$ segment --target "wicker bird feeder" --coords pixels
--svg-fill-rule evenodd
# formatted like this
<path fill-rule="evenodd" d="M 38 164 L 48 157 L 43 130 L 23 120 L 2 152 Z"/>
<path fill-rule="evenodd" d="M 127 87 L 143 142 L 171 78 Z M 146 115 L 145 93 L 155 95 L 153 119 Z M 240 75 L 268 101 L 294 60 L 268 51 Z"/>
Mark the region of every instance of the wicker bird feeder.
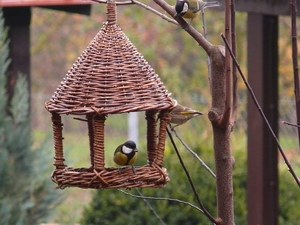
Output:
<path fill-rule="evenodd" d="M 114 2 L 107 2 L 107 19 L 102 28 L 75 62 L 49 101 L 45 103 L 45 107 L 52 115 L 52 120 L 54 137 L 55 159 L 54 164 L 56 168 L 51 175 L 53 181 L 61 188 L 71 187 L 90 188 L 100 188 L 163 187 L 169 180 L 167 172 L 163 165 L 167 123 L 170 121 L 169 111 L 176 103 L 165 88 L 159 77 L 122 31 L 116 23 L 116 6 Z M 120 174 L 117 168 L 105 167 L 104 128 L 106 117 L 112 114 L 129 113 L 139 111 L 144 111 L 146 116 L 147 130 L 147 165 L 135 167 L 136 173 L 132 172 L 131 167 L 123 169 Z M 88 129 L 90 152 L 90 166 L 86 168 L 75 168 L 65 165 L 63 150 L 63 126 L 60 114 L 85 115 Z"/>

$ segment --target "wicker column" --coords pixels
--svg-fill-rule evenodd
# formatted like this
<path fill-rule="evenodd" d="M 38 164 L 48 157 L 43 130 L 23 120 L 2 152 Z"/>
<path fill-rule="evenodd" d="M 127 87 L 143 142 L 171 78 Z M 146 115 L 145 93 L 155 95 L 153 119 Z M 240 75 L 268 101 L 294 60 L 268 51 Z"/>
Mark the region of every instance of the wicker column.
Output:
<path fill-rule="evenodd" d="M 147 150 L 148 162 L 150 166 L 154 161 L 156 157 L 157 145 L 157 115 L 156 117 L 157 111 L 155 110 L 149 110 L 144 114 L 146 114 L 147 126 Z"/>
<path fill-rule="evenodd" d="M 166 137 L 166 131 L 168 123 L 170 120 L 169 110 L 162 110 L 159 115 L 160 121 L 159 134 L 159 138 L 158 142 L 157 147 L 156 164 L 161 167 L 163 166 L 164 154 L 165 145 Z"/>
<path fill-rule="evenodd" d="M 93 165 L 94 169 L 99 170 L 103 170 L 105 166 L 104 147 L 104 136 L 105 116 L 100 115 L 96 115 L 94 118 L 94 137 L 93 158 L 94 156 L 93 163 L 94 161 Z"/>
<path fill-rule="evenodd" d="M 54 160 L 55 160 L 53 165 L 56 166 L 56 169 L 63 169 L 67 166 L 64 163 L 65 160 L 63 156 L 63 138 L 62 134 L 63 126 L 60 115 L 56 113 L 52 113 L 52 123 L 54 139 L 54 143 L 55 153 Z"/>
<path fill-rule="evenodd" d="M 93 119 L 94 115 L 92 114 L 88 114 L 86 115 L 88 126 L 88 133 L 89 139 L 90 155 L 90 160 L 92 168 L 94 168 L 94 126 Z"/>

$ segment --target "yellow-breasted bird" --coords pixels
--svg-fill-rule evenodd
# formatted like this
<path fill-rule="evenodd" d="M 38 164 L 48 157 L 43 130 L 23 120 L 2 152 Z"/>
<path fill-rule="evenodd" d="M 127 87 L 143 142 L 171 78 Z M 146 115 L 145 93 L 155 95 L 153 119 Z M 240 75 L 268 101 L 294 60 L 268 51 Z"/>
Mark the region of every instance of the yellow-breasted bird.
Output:
<path fill-rule="evenodd" d="M 199 15 L 201 10 L 205 9 L 206 8 L 220 6 L 221 4 L 217 1 L 205 2 L 202 0 L 177 0 L 175 7 L 176 13 L 174 17 L 176 18 L 179 16 L 181 16 L 188 19 L 191 19 L 191 23 L 193 19 Z"/>
<path fill-rule="evenodd" d="M 170 123 L 175 124 L 175 126 L 171 126 L 171 129 L 173 129 L 178 126 L 197 116 L 202 115 L 203 115 L 203 113 L 199 111 L 177 104 L 170 112 L 170 114 L 171 118 Z"/>
<path fill-rule="evenodd" d="M 136 143 L 134 141 L 128 140 L 123 144 L 119 145 L 116 149 L 114 153 L 113 161 L 118 165 L 121 166 L 131 165 L 132 167 L 133 172 L 135 173 L 135 169 L 133 165 L 135 162 L 137 158 L 137 154 L 138 150 L 136 147 Z"/>

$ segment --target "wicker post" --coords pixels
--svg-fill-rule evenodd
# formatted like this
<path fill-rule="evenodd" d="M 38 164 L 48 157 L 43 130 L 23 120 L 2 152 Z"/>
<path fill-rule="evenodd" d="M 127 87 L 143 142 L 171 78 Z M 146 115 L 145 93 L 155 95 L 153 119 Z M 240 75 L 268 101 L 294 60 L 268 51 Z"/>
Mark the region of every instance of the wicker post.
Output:
<path fill-rule="evenodd" d="M 92 168 L 94 168 L 94 130 L 93 117 L 95 117 L 91 114 L 87 114 L 86 116 L 87 120 L 88 128 L 89 144 L 90 148 L 90 160 Z"/>
<path fill-rule="evenodd" d="M 93 161 L 94 161 L 93 165 L 94 169 L 99 170 L 105 169 L 104 168 L 105 164 L 104 149 L 104 134 L 105 118 L 106 120 L 105 116 L 101 115 L 96 115 L 94 118 L 94 148 L 93 146 L 94 154 L 93 158 L 94 157 Z"/>
<path fill-rule="evenodd" d="M 165 145 L 166 137 L 166 131 L 168 123 L 170 120 L 169 110 L 161 110 L 159 114 L 160 121 L 159 134 L 159 138 L 158 142 L 157 147 L 156 164 L 161 167 L 163 166 L 164 154 Z"/>
<path fill-rule="evenodd" d="M 156 118 L 157 111 L 155 110 L 149 110 L 144 114 L 146 114 L 147 126 L 147 152 L 148 162 L 150 166 L 156 158 L 157 146 L 157 116 Z"/>
<path fill-rule="evenodd" d="M 115 1 L 110 0 L 108 1 L 107 2 L 107 19 L 108 25 L 111 25 L 116 24 L 117 16 L 116 9 L 116 5 Z"/>
<path fill-rule="evenodd" d="M 65 160 L 63 156 L 63 138 L 62 134 L 63 126 L 60 115 L 56 113 L 52 113 L 52 122 L 54 139 L 54 143 L 55 153 L 54 160 L 55 160 L 53 165 L 56 166 L 57 169 L 63 169 L 67 166 L 64 163 Z"/>

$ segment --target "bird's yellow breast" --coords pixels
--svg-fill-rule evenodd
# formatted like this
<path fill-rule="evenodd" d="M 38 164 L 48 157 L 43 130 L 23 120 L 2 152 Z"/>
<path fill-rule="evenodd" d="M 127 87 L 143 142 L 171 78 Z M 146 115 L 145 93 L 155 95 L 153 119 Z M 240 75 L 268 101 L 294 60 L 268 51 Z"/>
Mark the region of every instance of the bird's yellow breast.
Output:
<path fill-rule="evenodd" d="M 194 13 L 190 10 L 189 10 L 183 15 L 181 16 L 188 19 L 192 19 L 198 16 L 200 12 L 201 11 L 199 11 L 195 13 Z"/>
<path fill-rule="evenodd" d="M 137 153 L 135 153 L 135 155 L 128 161 L 127 165 L 131 165 L 134 164 L 137 158 Z"/>
<path fill-rule="evenodd" d="M 114 155 L 113 159 L 116 164 L 122 166 L 127 165 L 131 165 L 135 162 L 137 158 L 137 154 L 135 154 L 128 162 L 128 156 L 120 152 L 116 152 Z"/>
<path fill-rule="evenodd" d="M 118 165 L 122 166 L 126 165 L 126 163 L 128 159 L 128 157 L 124 154 L 123 154 L 120 152 L 116 152 L 113 158 L 114 162 Z"/>

